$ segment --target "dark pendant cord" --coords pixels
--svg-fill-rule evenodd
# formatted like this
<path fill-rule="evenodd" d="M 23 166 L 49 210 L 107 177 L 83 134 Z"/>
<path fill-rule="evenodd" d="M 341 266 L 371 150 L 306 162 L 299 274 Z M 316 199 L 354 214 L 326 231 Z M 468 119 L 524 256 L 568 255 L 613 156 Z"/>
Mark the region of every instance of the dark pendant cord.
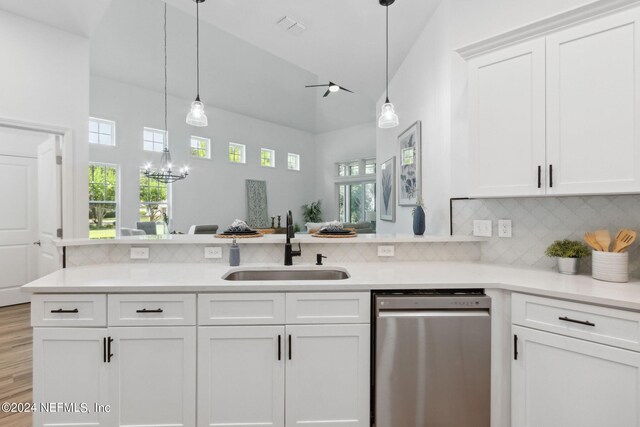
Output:
<path fill-rule="evenodd" d="M 389 84 L 389 77 L 388 73 L 389 65 L 389 24 L 388 3 L 386 6 L 386 103 L 389 103 L 389 98 L 388 94 L 389 90 L 388 88 Z"/>
<path fill-rule="evenodd" d="M 199 68 L 200 70 L 199 63 L 199 3 L 200 2 L 196 1 L 196 5 L 197 9 L 196 13 L 197 21 L 196 25 L 197 31 L 197 44 L 196 42 L 197 48 L 197 98 L 198 102 L 200 100 L 199 93 Z"/>
<path fill-rule="evenodd" d="M 167 5 L 164 1 L 164 125 L 166 134 L 165 135 L 164 148 L 168 150 L 168 136 L 167 113 L 167 76 Z"/>

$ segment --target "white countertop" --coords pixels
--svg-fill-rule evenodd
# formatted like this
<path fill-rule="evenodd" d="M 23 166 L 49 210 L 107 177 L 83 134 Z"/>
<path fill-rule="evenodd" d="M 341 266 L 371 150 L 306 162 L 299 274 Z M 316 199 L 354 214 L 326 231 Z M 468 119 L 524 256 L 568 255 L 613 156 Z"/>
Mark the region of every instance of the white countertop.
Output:
<path fill-rule="evenodd" d="M 437 235 L 433 236 L 417 236 L 410 234 L 361 234 L 351 238 L 325 238 L 313 237 L 309 234 L 297 233 L 292 242 L 327 244 L 368 243 L 425 243 L 482 242 L 488 240 L 482 237 Z M 199 244 L 218 245 L 231 244 L 233 239 L 225 238 L 217 238 L 210 235 L 184 235 L 162 235 L 156 236 L 150 235 L 121 237 L 113 239 L 90 239 L 86 238 L 76 239 L 62 239 L 54 240 L 54 244 L 59 247 L 66 246 L 109 245 L 116 245 L 120 244 L 131 245 L 183 244 Z M 262 237 L 237 239 L 237 243 L 264 244 L 283 244 L 285 240 L 285 234 L 267 234 Z"/>
<path fill-rule="evenodd" d="M 468 288 L 502 289 L 636 310 L 640 310 L 640 281 L 625 283 L 611 283 L 598 281 L 584 275 L 571 276 L 549 271 L 491 265 L 479 263 L 449 262 L 398 263 L 360 263 L 328 264 L 323 267 L 301 264 L 291 267 L 272 264 L 247 264 L 236 269 L 223 264 L 170 264 L 107 264 L 63 269 L 23 286 L 23 291 L 33 293 L 111 293 L 180 292 L 265 292 L 288 291 L 348 291 L 389 289 Z M 349 279 L 333 281 L 226 281 L 221 278 L 230 270 L 243 269 L 290 269 L 329 268 L 334 267 L 344 268 L 351 274 Z"/>

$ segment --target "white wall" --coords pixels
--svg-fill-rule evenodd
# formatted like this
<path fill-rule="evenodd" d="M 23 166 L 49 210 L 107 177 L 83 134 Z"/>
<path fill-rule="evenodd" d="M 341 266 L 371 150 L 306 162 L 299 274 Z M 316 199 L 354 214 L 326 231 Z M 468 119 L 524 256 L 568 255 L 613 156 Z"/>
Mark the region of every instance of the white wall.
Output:
<path fill-rule="evenodd" d="M 0 51 L 2 55 L 2 66 L 0 70 L 0 121 L 26 123 L 71 131 L 71 138 L 66 140 L 63 153 L 65 160 L 63 167 L 63 193 L 65 237 L 80 237 L 88 235 L 87 220 L 87 194 L 86 167 L 88 152 L 86 140 L 89 105 L 89 40 L 4 12 L 0 10 Z"/>
<path fill-rule="evenodd" d="M 191 100 L 169 97 L 169 143 L 174 163 L 178 165 L 189 164 L 191 172 L 188 178 L 173 185 L 172 208 L 173 224 L 176 230 L 186 232 L 191 224 L 217 224 L 224 228 L 236 218 L 246 219 L 247 211 L 245 179 L 267 180 L 269 215 L 285 214 L 288 209 L 293 211 L 295 221 L 302 224 L 300 205 L 315 200 L 314 185 L 315 178 L 314 139 L 313 134 L 207 106 L 209 127 L 197 128 L 185 124 L 185 119 Z M 90 161 L 118 164 L 121 170 L 120 227 L 134 227 L 138 217 L 138 170 L 148 161 L 158 163 L 161 154 L 145 152 L 142 148 L 143 127 L 163 128 L 163 94 L 92 75 L 91 80 L 91 116 L 116 121 L 117 147 L 90 146 Z M 212 158 L 208 160 L 190 157 L 189 142 L 191 135 L 211 138 Z M 247 163 L 243 165 L 228 163 L 228 141 L 247 145 Z M 276 168 L 260 167 L 259 156 L 262 147 L 276 150 Z M 301 172 L 287 170 L 287 152 L 301 155 Z"/>
<path fill-rule="evenodd" d="M 31 132 L 23 130 L 4 127 L 0 126 L 0 155 L 8 155 L 28 157 L 37 158 L 38 154 L 38 146 L 50 137 L 52 135 L 36 132 Z"/>
<path fill-rule="evenodd" d="M 377 129 L 377 160 L 382 163 L 393 155 L 397 156 L 397 136 L 416 120 L 422 120 L 423 130 L 422 181 L 423 187 L 422 191 L 426 209 L 428 234 L 446 234 L 449 230 L 449 197 L 465 197 L 468 192 L 468 132 L 466 64 L 454 50 L 460 47 L 591 2 L 587 0 L 544 0 L 532 2 L 523 0 L 445 0 L 431 18 L 401 66 L 393 77 L 389 85 L 390 95 L 400 119 L 400 127 L 388 130 Z M 411 207 L 397 207 L 395 224 L 379 220 L 378 232 L 411 232 Z M 377 102 L 378 111 L 384 100 L 384 93 Z"/>
<path fill-rule="evenodd" d="M 372 122 L 335 131 L 317 134 L 315 138 L 316 152 L 316 195 L 322 202 L 323 219 L 328 221 L 338 219 L 337 195 L 335 182 L 336 178 L 336 163 L 341 162 L 376 157 L 376 124 Z"/>

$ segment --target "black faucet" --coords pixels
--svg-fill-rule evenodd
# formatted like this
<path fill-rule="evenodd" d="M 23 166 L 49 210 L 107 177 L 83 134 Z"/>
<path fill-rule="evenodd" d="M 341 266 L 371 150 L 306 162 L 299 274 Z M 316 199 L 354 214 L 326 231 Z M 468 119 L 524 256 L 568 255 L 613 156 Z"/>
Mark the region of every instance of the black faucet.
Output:
<path fill-rule="evenodd" d="M 302 253 L 300 243 L 298 243 L 298 250 L 292 250 L 292 245 L 290 239 L 295 237 L 292 214 L 289 210 L 286 219 L 286 239 L 284 259 L 284 265 L 289 266 L 293 265 L 293 256 L 301 256 Z"/>

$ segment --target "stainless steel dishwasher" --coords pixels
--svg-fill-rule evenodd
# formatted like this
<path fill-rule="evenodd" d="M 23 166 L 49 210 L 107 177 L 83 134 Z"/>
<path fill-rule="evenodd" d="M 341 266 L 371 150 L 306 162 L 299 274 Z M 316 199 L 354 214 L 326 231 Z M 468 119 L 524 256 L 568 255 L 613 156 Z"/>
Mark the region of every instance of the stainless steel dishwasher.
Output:
<path fill-rule="evenodd" d="M 482 290 L 436 290 L 429 291 L 394 293 L 374 293 L 373 299 L 375 318 L 375 351 L 373 355 L 373 424 L 377 427 L 488 427 L 490 423 L 490 345 L 491 339 L 490 316 L 491 301 Z"/>

